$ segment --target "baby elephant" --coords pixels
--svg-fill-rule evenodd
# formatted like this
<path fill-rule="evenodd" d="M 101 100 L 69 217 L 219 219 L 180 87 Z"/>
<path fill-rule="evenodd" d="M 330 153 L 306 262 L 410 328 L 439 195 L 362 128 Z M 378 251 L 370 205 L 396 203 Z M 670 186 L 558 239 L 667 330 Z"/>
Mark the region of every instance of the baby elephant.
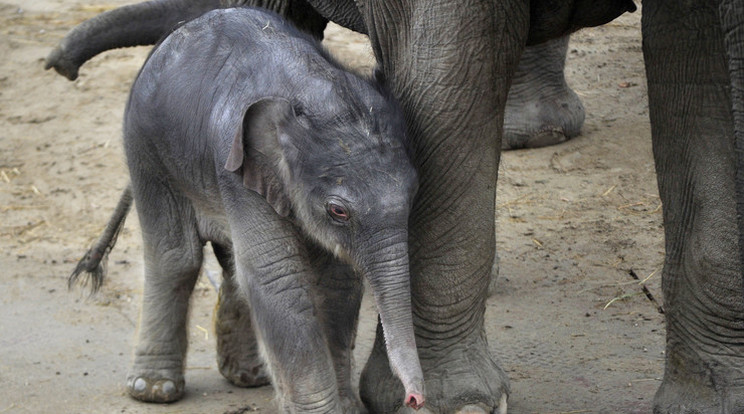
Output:
<path fill-rule="evenodd" d="M 343 70 L 319 45 L 277 16 L 258 9 L 238 8 L 210 12 L 176 29 L 152 52 L 133 85 L 124 120 L 124 143 L 134 199 L 143 231 L 145 259 L 145 289 L 138 344 L 128 382 L 129 393 L 140 400 L 164 402 L 181 398 L 184 385 L 183 373 L 187 342 L 186 323 L 189 298 L 202 265 L 202 248 L 209 240 L 224 271 L 217 325 L 220 366 L 225 377 L 240 385 L 264 384 L 266 373 L 256 355 L 256 337 L 284 412 L 350 412 L 362 409 L 351 388 L 351 351 L 362 289 L 357 273 L 365 276 L 371 286 L 382 322 L 390 365 L 406 389 L 401 402 L 418 410 L 424 403 L 423 377 L 414 340 L 410 294 L 407 221 L 418 180 L 407 151 L 404 121 L 398 107 L 375 81 L 364 80 Z"/>

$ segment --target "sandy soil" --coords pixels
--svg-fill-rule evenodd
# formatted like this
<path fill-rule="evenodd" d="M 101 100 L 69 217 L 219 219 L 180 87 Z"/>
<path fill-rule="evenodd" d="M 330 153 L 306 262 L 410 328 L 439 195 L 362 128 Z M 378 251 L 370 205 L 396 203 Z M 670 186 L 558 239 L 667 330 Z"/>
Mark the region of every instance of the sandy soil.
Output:
<path fill-rule="evenodd" d="M 86 65 L 75 83 L 42 69 L 43 58 L 72 26 L 104 10 L 130 2 L 122 0 L 0 0 L 0 320 L 0 413 L 215 413 L 273 412 L 271 388 L 241 389 L 229 385 L 216 370 L 212 322 L 216 294 L 203 277 L 193 298 L 186 398 L 172 405 L 146 405 L 127 397 L 124 382 L 134 340 L 142 290 L 142 261 L 138 223 L 132 214 L 110 260 L 108 281 L 94 298 L 79 290 L 68 292 L 65 281 L 77 260 L 102 229 L 127 179 L 120 141 L 120 123 L 128 88 L 149 49 L 141 48 L 108 52 Z M 506 153 L 503 157 L 497 204 L 502 277 L 488 305 L 486 323 L 492 349 L 512 379 L 511 413 L 589 413 L 648 412 L 663 369 L 664 323 L 658 309 L 661 302 L 660 277 L 663 254 L 660 205 L 653 170 L 638 13 L 624 17 L 604 27 L 583 31 L 572 38 L 567 72 L 570 82 L 584 100 L 588 115 L 582 135 L 558 147 Z M 366 38 L 329 27 L 327 43 L 336 55 L 358 68 L 369 69 L 372 65 Z M 373 333 L 374 309 L 368 300 L 364 304 L 357 357 L 362 366 Z"/>

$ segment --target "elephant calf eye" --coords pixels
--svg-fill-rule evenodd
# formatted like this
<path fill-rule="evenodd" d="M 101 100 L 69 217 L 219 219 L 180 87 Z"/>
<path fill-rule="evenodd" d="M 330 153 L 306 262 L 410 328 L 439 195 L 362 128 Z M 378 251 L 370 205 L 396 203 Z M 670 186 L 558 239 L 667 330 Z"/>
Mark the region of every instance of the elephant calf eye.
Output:
<path fill-rule="evenodd" d="M 340 221 L 344 221 L 344 222 L 349 220 L 349 215 L 348 211 L 344 206 L 334 203 L 327 203 L 327 211 L 330 216 L 334 219 Z"/>

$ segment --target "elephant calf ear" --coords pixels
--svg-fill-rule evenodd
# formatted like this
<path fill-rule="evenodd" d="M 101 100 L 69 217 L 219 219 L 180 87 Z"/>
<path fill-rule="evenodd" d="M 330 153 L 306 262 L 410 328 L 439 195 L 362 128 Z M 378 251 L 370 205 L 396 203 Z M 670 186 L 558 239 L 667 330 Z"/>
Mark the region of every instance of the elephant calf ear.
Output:
<path fill-rule="evenodd" d="M 280 125 L 295 116 L 291 104 L 284 98 L 264 98 L 250 105 L 246 110 L 241 123 L 235 127 L 235 132 L 228 157 L 224 167 L 227 171 L 238 172 L 242 167 L 243 183 L 245 187 L 263 196 L 278 214 L 284 217 L 288 216 L 291 209 L 286 187 L 284 183 L 288 172 L 281 170 L 286 167 L 286 158 L 280 140 Z"/>

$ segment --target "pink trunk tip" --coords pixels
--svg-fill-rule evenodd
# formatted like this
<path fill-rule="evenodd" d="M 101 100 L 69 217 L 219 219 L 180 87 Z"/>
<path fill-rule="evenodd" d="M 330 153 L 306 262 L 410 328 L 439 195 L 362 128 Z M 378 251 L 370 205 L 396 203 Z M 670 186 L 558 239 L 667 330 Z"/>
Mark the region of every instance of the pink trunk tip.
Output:
<path fill-rule="evenodd" d="M 414 410 L 418 410 L 424 406 L 425 399 L 424 399 L 423 395 L 415 393 L 411 393 L 406 397 L 405 404 L 408 406 L 414 409 Z"/>

